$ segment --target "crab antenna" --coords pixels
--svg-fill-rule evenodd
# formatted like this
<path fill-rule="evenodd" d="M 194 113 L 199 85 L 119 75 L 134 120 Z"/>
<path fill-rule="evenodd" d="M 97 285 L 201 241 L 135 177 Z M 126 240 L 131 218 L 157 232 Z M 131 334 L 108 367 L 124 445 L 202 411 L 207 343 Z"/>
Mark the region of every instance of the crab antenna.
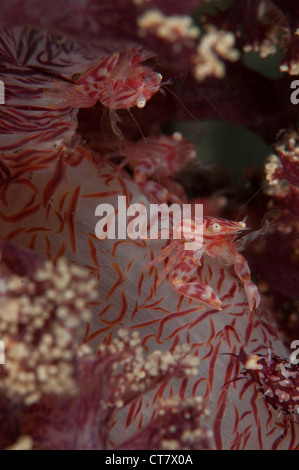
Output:
<path fill-rule="evenodd" d="M 168 92 L 172 94 L 183 108 L 189 115 L 191 118 L 197 122 L 200 122 L 198 118 L 189 110 L 188 109 L 185 105 L 180 99 L 172 90 L 165 86 L 165 83 L 167 83 L 166 81 L 163 85 L 163 86 Z"/>

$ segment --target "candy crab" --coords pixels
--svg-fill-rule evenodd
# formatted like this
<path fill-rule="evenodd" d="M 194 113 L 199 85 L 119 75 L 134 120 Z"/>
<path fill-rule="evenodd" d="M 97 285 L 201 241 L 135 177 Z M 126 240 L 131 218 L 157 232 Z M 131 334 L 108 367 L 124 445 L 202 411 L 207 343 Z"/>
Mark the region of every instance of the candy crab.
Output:
<path fill-rule="evenodd" d="M 246 225 L 244 221 L 238 222 L 230 221 L 217 217 L 206 217 L 198 218 L 191 222 L 190 219 L 183 219 L 181 223 L 175 226 L 173 232 L 174 238 L 178 238 L 178 235 L 183 228 L 183 238 L 175 240 L 161 250 L 161 254 L 155 259 L 145 266 L 145 268 L 151 268 L 167 258 L 168 261 L 157 282 L 157 288 L 173 267 L 171 275 L 171 281 L 174 288 L 179 294 L 199 301 L 213 308 L 221 310 L 222 303 L 210 286 L 198 280 L 197 275 L 198 270 L 201 266 L 201 259 L 204 253 L 217 262 L 221 267 L 228 267 L 233 266 L 234 270 L 238 277 L 243 283 L 250 311 L 254 310 L 259 306 L 260 300 L 260 296 L 256 285 L 251 281 L 250 270 L 247 261 L 238 251 L 235 241 L 239 234 L 246 229 Z M 194 233 L 200 233 L 202 229 L 202 236 L 200 241 L 195 241 L 191 243 L 186 243 L 186 241 L 194 238 Z"/>
<path fill-rule="evenodd" d="M 181 185 L 174 180 L 175 177 L 186 163 L 194 160 L 196 155 L 195 146 L 185 138 L 178 132 L 171 135 L 161 135 L 153 136 L 134 142 L 123 142 L 121 152 L 110 154 L 109 158 L 124 156 L 121 167 L 128 166 L 133 173 L 134 180 L 147 197 L 155 202 L 165 202 L 169 201 L 179 203 L 185 200 L 185 194 Z"/>

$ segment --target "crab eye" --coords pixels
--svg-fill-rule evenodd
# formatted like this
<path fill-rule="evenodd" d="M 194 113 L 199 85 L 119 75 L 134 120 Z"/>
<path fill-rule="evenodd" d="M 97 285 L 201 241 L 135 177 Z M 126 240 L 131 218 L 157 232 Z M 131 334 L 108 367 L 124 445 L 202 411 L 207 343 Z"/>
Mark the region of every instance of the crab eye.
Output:
<path fill-rule="evenodd" d="M 143 108 L 145 106 L 146 102 L 146 98 L 143 96 L 142 96 L 138 98 L 136 103 L 138 108 Z"/>
<path fill-rule="evenodd" d="M 216 223 L 213 223 L 211 226 L 211 230 L 213 233 L 217 233 L 221 231 L 222 228 L 220 224 Z"/>

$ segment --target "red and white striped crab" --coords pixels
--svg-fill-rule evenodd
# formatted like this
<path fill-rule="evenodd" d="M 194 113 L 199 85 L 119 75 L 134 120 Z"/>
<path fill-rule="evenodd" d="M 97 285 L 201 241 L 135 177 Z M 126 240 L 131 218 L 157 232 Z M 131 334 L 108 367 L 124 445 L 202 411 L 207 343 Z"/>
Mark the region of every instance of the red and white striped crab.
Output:
<path fill-rule="evenodd" d="M 168 201 L 180 203 L 186 199 L 184 191 L 181 185 L 174 179 L 184 165 L 188 162 L 195 160 L 196 152 L 194 144 L 186 139 L 178 131 L 172 135 L 160 135 L 147 137 L 136 142 L 123 142 L 121 155 L 125 157 L 121 163 L 121 167 L 128 166 L 133 173 L 134 180 L 141 190 L 151 201 L 164 203 Z M 112 154 L 111 157 L 120 156 L 117 154 Z"/>
<path fill-rule="evenodd" d="M 146 265 L 145 268 L 151 268 L 167 258 L 169 258 L 165 268 L 162 272 L 157 282 L 157 288 L 172 269 L 171 280 L 174 289 L 180 294 L 199 301 L 213 308 L 220 310 L 222 303 L 211 287 L 197 279 L 197 271 L 201 264 L 201 259 L 204 253 L 217 262 L 222 267 L 228 267 L 233 266 L 236 274 L 243 283 L 250 311 L 259 307 L 260 297 L 257 287 L 251 280 L 250 270 L 247 261 L 238 251 L 235 241 L 241 231 L 246 230 L 246 225 L 244 221 L 238 222 L 230 221 L 217 217 L 204 217 L 195 219 L 191 223 L 190 219 L 183 219 L 181 223 L 176 226 L 173 231 L 174 234 L 183 229 L 183 238 L 172 242 L 161 250 L 161 255 Z M 197 249 L 186 249 L 185 245 L 186 241 L 194 238 L 194 231 L 201 225 L 203 235 L 202 240 Z"/>

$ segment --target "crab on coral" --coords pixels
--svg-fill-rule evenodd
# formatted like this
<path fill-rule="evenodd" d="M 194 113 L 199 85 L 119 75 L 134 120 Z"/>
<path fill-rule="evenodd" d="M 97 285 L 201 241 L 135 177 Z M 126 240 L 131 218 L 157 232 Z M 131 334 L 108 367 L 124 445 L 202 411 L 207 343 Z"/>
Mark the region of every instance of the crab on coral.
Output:
<path fill-rule="evenodd" d="M 193 276 L 198 273 L 198 269 L 201 265 L 201 259 L 204 252 L 221 266 L 228 267 L 233 265 L 236 273 L 239 278 L 243 283 L 249 306 L 251 311 L 259 306 L 260 300 L 260 296 L 257 288 L 250 278 L 250 270 L 247 262 L 243 256 L 239 253 L 234 244 L 236 238 L 246 227 L 245 222 L 236 222 L 230 221 L 216 217 L 210 217 L 206 216 L 201 219 L 195 219 L 193 223 L 187 219 L 183 219 L 179 226 L 174 227 L 174 235 L 179 230 L 183 229 L 184 238 L 179 241 L 174 241 L 162 249 L 160 255 L 155 259 L 149 263 L 146 267 L 151 268 L 165 259 L 169 257 L 166 267 L 158 279 L 157 286 L 159 285 L 172 268 L 171 281 L 176 291 L 182 295 L 197 300 L 211 308 L 221 310 L 222 303 L 213 290 L 209 285 L 199 281 Z M 197 245 L 196 248 L 192 247 L 192 243 L 187 243 L 187 248 L 185 247 L 187 239 L 201 228 L 203 233 L 202 238 L 202 242 L 192 242 Z"/>
<path fill-rule="evenodd" d="M 295 126 L 298 112 L 289 99 L 289 76 L 298 72 L 298 8 L 295 3 L 276 0 L 234 1 L 224 10 L 216 7 L 215 16 L 206 12 L 204 0 L 169 1 L 105 0 L 76 1 L 4 0 L 1 5 L 0 77 L 6 87 L 5 105 L 1 105 L 0 133 L 0 339 L 6 344 L 6 364 L 0 366 L 0 397 L 3 426 L 0 435 L 2 448 L 29 446 L 42 449 L 107 449 L 112 442 L 116 449 L 196 449 L 297 448 L 298 426 L 290 417 L 280 416 L 275 403 L 259 392 L 269 385 L 277 400 L 286 400 L 276 382 L 282 378 L 274 365 L 289 355 L 273 316 L 278 295 L 295 299 L 298 276 L 297 171 L 297 135 L 288 130 L 274 150 L 275 155 L 266 168 L 272 192 L 262 199 L 259 207 L 247 205 L 250 223 L 256 229 L 269 206 L 283 210 L 267 229 L 238 241 L 234 237 L 245 225 L 238 216 L 244 191 L 233 178 L 213 181 L 205 189 L 194 165 L 197 194 L 190 194 L 180 178 L 183 166 L 190 160 L 204 160 L 208 149 L 198 152 L 198 135 L 203 138 L 201 121 L 215 118 L 244 125 L 272 144 L 278 131 Z M 191 257 L 177 244 L 163 248 L 159 240 L 97 239 L 95 235 L 95 209 L 99 202 L 117 206 L 117 196 L 126 196 L 128 204 L 140 203 L 198 200 L 205 202 L 204 249 Z M 281 48 L 284 55 L 277 67 L 283 75 L 274 81 L 256 68 L 250 70 L 240 56 L 251 48 L 263 57 Z M 118 109 L 130 109 L 144 135 L 144 141 L 132 130 L 127 134 L 120 124 Z M 280 256 L 269 258 L 273 231 L 282 233 L 288 249 Z M 163 84 L 162 75 L 190 112 L 187 117 L 183 108 L 174 111 L 172 96 L 157 93 Z M 100 123 L 112 123 L 113 137 L 98 151 Z M 202 303 L 203 295 L 190 295 L 190 280 L 212 295 L 214 302 Z M 111 162 L 112 149 L 117 138 L 118 153 L 133 178 Z M 178 127 L 193 114 L 196 119 L 189 137 Z M 159 281 L 156 268 L 145 273 L 144 265 L 155 266 L 160 261 L 166 264 Z M 92 129 L 87 139 L 78 132 L 78 120 Z M 259 269 L 249 254 L 252 243 L 263 267 Z M 245 384 L 238 380 L 242 364 L 246 369 Z M 296 384 L 298 372 L 291 367 L 292 385 Z M 295 395 L 293 389 L 288 402 L 294 410 Z M 280 193 L 282 178 L 290 192 Z M 78 109 L 92 107 L 87 117 Z M 242 363 L 242 350 L 252 359 Z M 192 276 L 180 281 L 191 266 Z M 166 276 L 173 267 L 171 283 Z"/>
<path fill-rule="evenodd" d="M 107 157 L 112 159 L 120 155 L 124 157 L 120 167 L 126 166 L 133 171 L 133 179 L 138 185 L 140 189 L 148 198 L 154 202 L 166 202 L 168 201 L 182 203 L 186 198 L 183 187 L 178 183 L 174 179 L 184 165 L 191 161 L 194 161 L 196 153 L 194 145 L 179 133 L 175 133 L 171 136 L 163 135 L 149 137 L 145 139 L 134 142 L 123 142 L 119 152 L 108 153 Z"/>

